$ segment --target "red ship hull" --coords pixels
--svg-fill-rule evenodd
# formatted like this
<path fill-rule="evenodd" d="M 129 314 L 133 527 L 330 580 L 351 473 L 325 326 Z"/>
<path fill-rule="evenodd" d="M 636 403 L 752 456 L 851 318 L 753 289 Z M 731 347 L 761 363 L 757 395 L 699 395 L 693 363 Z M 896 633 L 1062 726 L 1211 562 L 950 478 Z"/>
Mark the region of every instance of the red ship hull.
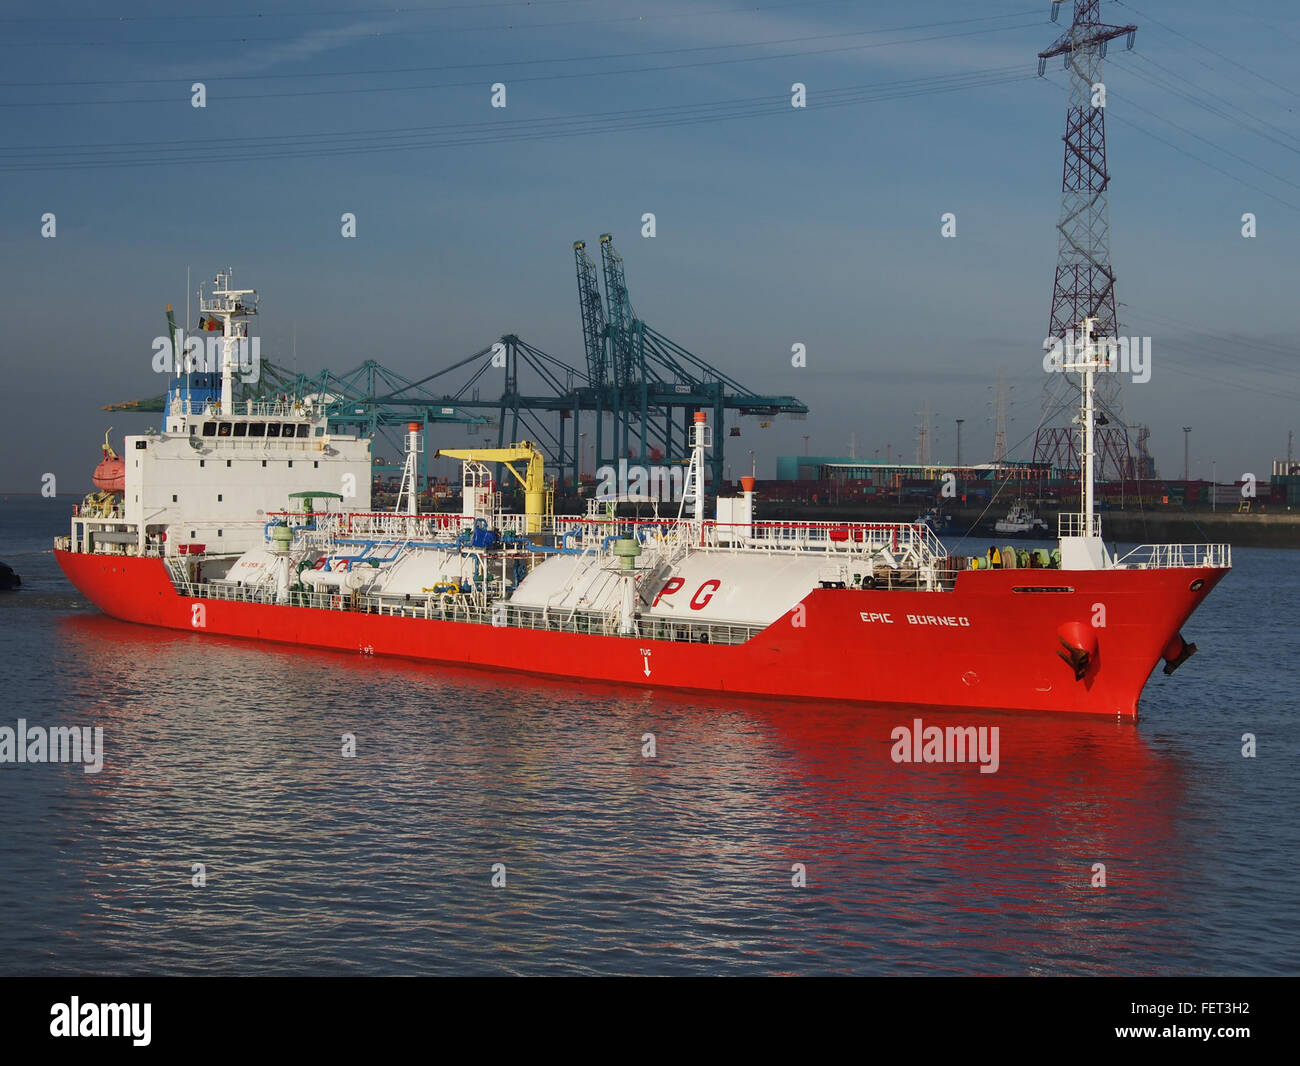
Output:
<path fill-rule="evenodd" d="M 793 699 L 954 708 L 1075 713 L 1137 718 L 1140 691 L 1183 624 L 1226 571 L 1217 567 L 1082 571 L 1002 570 L 961 572 L 951 593 L 890 590 L 815 589 L 798 607 L 742 645 L 714 645 L 572 633 L 190 597 L 179 594 L 160 559 L 54 552 L 67 578 L 105 614 L 129 622 L 243 638 L 534 674 L 654 687 Z M 1061 656 L 1061 632 L 1095 634 L 1096 649 L 1081 679 Z"/>

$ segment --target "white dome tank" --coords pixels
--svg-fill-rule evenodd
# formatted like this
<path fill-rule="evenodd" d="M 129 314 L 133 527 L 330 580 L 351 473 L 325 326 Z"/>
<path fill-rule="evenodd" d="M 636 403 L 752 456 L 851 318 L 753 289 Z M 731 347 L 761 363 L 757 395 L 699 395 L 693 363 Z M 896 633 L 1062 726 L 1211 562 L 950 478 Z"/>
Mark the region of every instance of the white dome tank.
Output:
<path fill-rule="evenodd" d="M 378 591 L 384 596 L 407 596 L 425 598 L 436 585 L 449 582 L 468 584 L 474 577 L 474 559 L 470 556 L 461 556 L 459 552 L 433 548 L 413 547 L 403 552 L 394 563 L 383 568 Z"/>
<path fill-rule="evenodd" d="M 766 626 L 788 612 L 822 582 L 850 582 L 853 578 L 844 559 L 828 558 L 821 553 L 795 554 L 757 553 L 699 549 L 680 560 L 668 571 L 644 570 L 638 580 L 641 616 L 676 620 Z M 509 601 L 514 605 L 552 610 L 614 611 L 619 605 L 622 580 L 610 569 L 611 559 L 588 556 L 556 556 L 540 564 L 519 586 Z"/>
<path fill-rule="evenodd" d="M 240 582 L 245 586 L 257 586 L 265 582 L 274 582 L 276 555 L 267 547 L 256 547 L 248 550 L 235 561 L 220 580 L 232 583 Z"/>

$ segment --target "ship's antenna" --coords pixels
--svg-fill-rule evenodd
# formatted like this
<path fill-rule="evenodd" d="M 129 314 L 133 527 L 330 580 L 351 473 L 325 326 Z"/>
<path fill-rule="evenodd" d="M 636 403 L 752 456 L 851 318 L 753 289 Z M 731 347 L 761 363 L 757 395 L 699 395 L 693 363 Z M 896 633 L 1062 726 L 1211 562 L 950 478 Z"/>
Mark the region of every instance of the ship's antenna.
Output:
<path fill-rule="evenodd" d="M 187 264 L 186 299 L 186 307 L 184 338 L 187 342 L 191 326 L 191 267 Z M 185 410 L 187 414 L 191 412 L 192 396 L 192 384 L 190 372 L 187 365 L 184 376 L 184 382 Z M 180 351 L 174 351 L 175 358 L 179 361 L 182 357 Z M 173 345 L 177 341 L 173 336 Z"/>

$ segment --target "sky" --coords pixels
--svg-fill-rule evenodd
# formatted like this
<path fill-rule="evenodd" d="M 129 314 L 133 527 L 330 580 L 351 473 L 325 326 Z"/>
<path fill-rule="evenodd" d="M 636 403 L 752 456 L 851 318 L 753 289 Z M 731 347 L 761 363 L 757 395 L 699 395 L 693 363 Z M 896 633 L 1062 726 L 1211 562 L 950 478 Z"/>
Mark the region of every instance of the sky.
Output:
<path fill-rule="evenodd" d="M 1055 268 L 1067 85 L 1059 59 L 1038 78 L 1036 58 L 1069 24 L 1069 2 L 1053 25 L 1050 2 L 926 0 L 536 0 L 383 4 L 368 0 L 285 0 L 223 9 L 188 3 L 97 3 L 11 0 L 0 15 L 0 282 L 7 325 L 0 337 L 0 492 L 37 492 L 51 471 L 62 493 L 85 493 L 104 433 L 142 432 L 160 416 L 102 412 L 102 405 L 162 392 L 150 360 L 170 302 L 183 318 L 187 288 L 231 265 L 238 283 L 260 291 L 262 355 L 306 372 L 350 370 L 370 358 L 416 380 L 511 333 L 575 366 L 584 362 L 571 243 L 613 232 L 638 316 L 756 392 L 796 396 L 811 408 L 807 421 L 740 419 L 728 465 L 773 477 L 777 454 L 916 456 L 920 412 L 929 406 L 932 458 L 951 462 L 959 418 L 966 463 L 991 456 L 997 375 L 1007 383 L 1010 457 L 1031 459 L 1045 376 L 1042 364 Z M 1189 426 L 1192 477 L 1266 476 L 1296 426 L 1300 115 L 1300 10 L 1257 0 L 1104 2 L 1103 19 L 1139 27 L 1133 52 L 1114 41 L 1105 64 L 1111 239 L 1122 334 L 1152 338 L 1151 379 L 1122 382 L 1126 420 L 1147 426 L 1160 474 L 1181 478 L 1185 425 Z M 467 430 L 448 425 L 433 446 L 465 446 Z M 791 107 L 793 84 L 806 85 L 806 108 Z M 792 345 L 806 346 L 806 366 L 792 366 Z M 356 237 L 342 236 L 343 214 L 355 215 Z M 946 213 L 955 216 L 955 237 L 940 235 Z"/>

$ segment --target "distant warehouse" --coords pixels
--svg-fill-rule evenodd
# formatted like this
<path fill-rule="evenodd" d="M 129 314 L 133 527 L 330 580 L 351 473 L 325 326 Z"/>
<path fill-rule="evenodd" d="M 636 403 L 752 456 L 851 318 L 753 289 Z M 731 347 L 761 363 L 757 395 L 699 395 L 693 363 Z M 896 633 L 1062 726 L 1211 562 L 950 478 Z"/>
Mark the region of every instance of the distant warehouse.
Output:
<path fill-rule="evenodd" d="M 951 465 L 907 463 L 895 460 L 863 459 L 853 457 L 801 456 L 777 457 L 776 476 L 778 481 L 813 482 L 856 482 L 878 490 L 895 490 L 900 487 L 942 481 L 947 474 L 955 474 L 959 482 L 973 482 L 1010 480 L 1037 481 L 1045 479 L 1045 464 L 1028 462 L 983 463 L 958 469 Z"/>

